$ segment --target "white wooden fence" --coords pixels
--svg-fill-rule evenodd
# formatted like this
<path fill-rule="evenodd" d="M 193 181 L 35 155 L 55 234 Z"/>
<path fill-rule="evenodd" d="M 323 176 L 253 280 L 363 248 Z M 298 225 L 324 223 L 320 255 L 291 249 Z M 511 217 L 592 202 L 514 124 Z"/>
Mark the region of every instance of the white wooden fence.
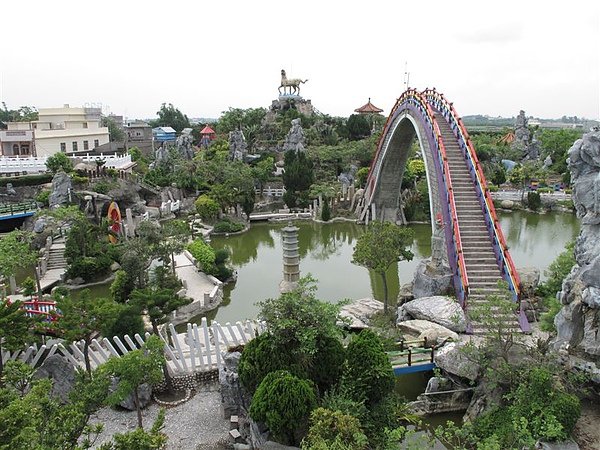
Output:
<path fill-rule="evenodd" d="M 256 322 L 249 321 L 232 324 L 228 322 L 223 326 L 213 321 L 209 327 L 206 318 L 202 318 L 201 325 L 187 323 L 187 332 L 177 333 L 172 324 L 165 328 L 162 338 L 165 342 L 165 356 L 169 370 L 172 375 L 183 375 L 192 373 L 209 371 L 220 368 L 223 361 L 223 354 L 229 348 L 244 344 L 255 337 L 258 331 L 262 331 L 262 325 Z M 83 352 L 83 341 L 69 343 L 59 340 L 52 340 L 41 346 L 33 345 L 21 351 L 11 352 L 3 351 L 1 356 L 4 363 L 10 360 L 20 360 L 27 363 L 33 367 L 39 366 L 45 359 L 54 354 L 61 354 L 76 367 L 85 369 L 85 362 Z M 119 337 L 107 338 L 92 341 L 89 353 L 92 368 L 96 368 L 112 357 L 118 357 L 141 347 L 151 333 L 146 333 L 144 337 L 137 334 L 132 338 L 126 335 L 122 341 Z"/>
<path fill-rule="evenodd" d="M 47 170 L 46 163 L 48 157 L 10 157 L 0 156 L 0 173 L 21 173 L 25 172 L 29 173 L 44 172 Z M 80 160 L 86 163 L 96 163 L 97 160 L 101 161 L 105 161 L 104 167 L 118 169 L 128 167 L 132 164 L 131 155 L 103 155 L 105 154 L 95 155 L 86 154 L 69 157 L 73 160 Z"/>

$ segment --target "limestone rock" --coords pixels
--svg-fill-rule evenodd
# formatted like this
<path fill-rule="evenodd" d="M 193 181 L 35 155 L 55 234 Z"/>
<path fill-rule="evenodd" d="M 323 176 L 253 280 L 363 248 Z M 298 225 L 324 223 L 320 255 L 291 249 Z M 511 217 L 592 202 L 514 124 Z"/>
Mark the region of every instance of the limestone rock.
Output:
<path fill-rule="evenodd" d="M 237 160 L 242 161 L 247 153 L 247 145 L 245 137 L 242 130 L 234 130 L 229 132 L 229 158 L 232 160 Z"/>
<path fill-rule="evenodd" d="M 113 272 L 115 272 L 121 268 L 120 264 L 116 261 L 111 264 L 110 269 Z"/>
<path fill-rule="evenodd" d="M 411 282 L 401 286 L 399 292 L 397 299 L 398 304 L 401 305 L 409 301 L 414 299 L 413 292 L 412 294 L 413 288 L 413 283 Z"/>
<path fill-rule="evenodd" d="M 540 441 L 536 442 L 534 449 L 538 450 L 579 450 L 580 448 L 576 442 L 571 439 L 561 442 L 546 442 Z"/>
<path fill-rule="evenodd" d="M 241 385 L 239 379 L 238 372 L 238 368 L 241 355 L 241 352 L 229 352 L 224 355 L 224 362 L 219 371 L 219 382 L 224 414 L 224 418 L 227 419 L 233 415 L 239 415 L 243 409 L 249 404 L 249 400 L 248 395 Z"/>
<path fill-rule="evenodd" d="M 419 264 L 416 270 L 413 285 L 413 294 L 416 299 L 423 297 L 429 297 L 437 295 L 443 295 L 447 294 L 453 290 L 452 285 L 452 275 L 447 267 L 437 268 L 430 264 L 428 260 L 422 260 Z"/>
<path fill-rule="evenodd" d="M 69 395 L 75 384 L 75 368 L 65 357 L 55 354 L 44 360 L 40 367 L 34 372 L 32 380 L 45 379 L 52 378 L 53 384 L 51 393 L 63 403 L 67 403 Z"/>
<path fill-rule="evenodd" d="M 342 307 L 339 315 L 344 318 L 348 318 L 351 322 L 349 326 L 352 329 L 363 329 L 369 327 L 369 320 L 377 312 L 383 311 L 384 305 L 383 303 L 372 298 L 362 298 Z"/>
<path fill-rule="evenodd" d="M 142 409 L 148 406 L 152 399 L 152 387 L 146 383 L 141 385 L 138 389 L 138 398 Z M 122 402 L 118 405 L 130 411 L 134 411 L 136 410 L 133 393 Z M 109 390 L 110 393 L 114 392 L 117 386 L 118 382 L 117 378 L 113 378 Z"/>
<path fill-rule="evenodd" d="M 283 151 L 286 152 L 291 150 L 297 152 L 303 152 L 305 149 L 304 145 L 305 141 L 304 133 L 301 124 L 301 120 L 298 118 L 291 121 L 292 126 L 287 135 L 283 147 Z"/>
<path fill-rule="evenodd" d="M 517 269 L 520 278 L 521 284 L 521 290 L 524 295 L 529 296 L 533 295 L 539 283 L 540 277 L 540 270 L 535 267 L 522 267 Z"/>
<path fill-rule="evenodd" d="M 8 196 L 14 196 L 18 194 L 14 188 L 12 183 L 7 183 L 6 186 L 6 192 Z"/>
<path fill-rule="evenodd" d="M 72 188 L 72 181 L 69 175 L 62 171 L 58 171 L 54 176 L 52 180 L 52 189 L 51 193 L 49 197 L 49 207 L 52 209 L 68 203 L 69 201 L 69 194 Z"/>
<path fill-rule="evenodd" d="M 413 318 L 431 321 L 458 333 L 465 333 L 467 326 L 467 322 L 466 317 L 459 303 L 454 299 L 444 296 L 434 296 L 430 297 L 422 297 L 408 302 L 399 308 Z"/>
<path fill-rule="evenodd" d="M 516 206 L 515 205 L 514 201 L 506 199 L 501 201 L 501 207 L 505 209 L 512 209 Z"/>
<path fill-rule="evenodd" d="M 559 300 L 564 306 L 554 319 L 557 330 L 556 349 L 568 344 L 570 350 L 582 350 L 589 355 L 596 356 L 600 354 L 600 325 L 597 319 L 600 307 L 600 131 L 594 131 L 586 134 L 575 142 L 569 151 L 568 164 L 573 185 L 573 200 L 577 214 L 581 221 L 580 233 L 576 241 L 574 253 L 576 264 L 563 282 L 562 290 L 559 295 Z"/>
<path fill-rule="evenodd" d="M 435 352 L 434 360 L 438 368 L 450 374 L 473 381 L 477 379 L 479 371 L 479 366 L 472 360 L 467 357 L 462 349 L 464 346 L 457 343 L 449 343 Z"/>
<path fill-rule="evenodd" d="M 413 336 L 417 339 L 422 339 L 427 338 L 428 342 L 435 343 L 442 342 L 449 339 L 457 341 L 459 339 L 458 334 L 436 323 L 425 320 L 408 320 L 406 321 L 397 323 L 397 327 L 401 332 Z"/>
<path fill-rule="evenodd" d="M 47 224 L 46 220 L 44 217 L 40 217 L 34 222 L 33 231 L 38 234 L 44 232 L 45 229 Z"/>

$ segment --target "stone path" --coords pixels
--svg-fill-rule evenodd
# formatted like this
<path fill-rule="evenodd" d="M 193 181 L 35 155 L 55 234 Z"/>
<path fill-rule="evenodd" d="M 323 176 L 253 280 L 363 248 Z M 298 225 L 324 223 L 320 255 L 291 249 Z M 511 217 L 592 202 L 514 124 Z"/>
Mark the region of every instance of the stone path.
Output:
<path fill-rule="evenodd" d="M 47 269 L 43 276 L 40 279 L 41 290 L 44 291 L 50 288 L 62 280 L 62 277 L 67 269 L 67 264 L 64 257 L 65 245 L 64 237 L 55 241 L 51 246 L 49 250 L 49 257 Z"/>
<path fill-rule="evenodd" d="M 178 278 L 183 281 L 187 291 L 186 296 L 192 298 L 194 302 L 200 302 L 202 306 L 205 306 L 204 298 L 205 294 L 210 294 L 213 290 L 215 286 L 214 282 L 205 274 L 202 272 L 198 271 L 190 259 L 183 253 L 175 255 L 175 268 Z"/>
<path fill-rule="evenodd" d="M 166 409 L 165 424 L 163 431 L 168 437 L 167 450 L 225 449 L 228 441 L 229 421 L 224 419 L 221 404 L 221 397 L 217 383 L 201 388 L 192 399 L 185 403 L 176 407 Z M 103 408 L 90 418 L 89 424 L 104 423 L 104 429 L 93 448 L 98 448 L 101 444 L 110 440 L 114 434 L 132 431 L 137 427 L 137 415 L 135 411 L 117 410 L 110 408 Z M 149 430 L 158 414 L 159 406 L 154 403 L 147 408 L 143 410 L 143 418 L 144 428 Z"/>

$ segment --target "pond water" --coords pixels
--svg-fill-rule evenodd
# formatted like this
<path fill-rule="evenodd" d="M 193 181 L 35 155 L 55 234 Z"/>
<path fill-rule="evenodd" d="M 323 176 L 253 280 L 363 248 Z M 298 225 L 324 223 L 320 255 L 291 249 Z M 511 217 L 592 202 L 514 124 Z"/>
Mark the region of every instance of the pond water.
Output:
<path fill-rule="evenodd" d="M 255 317 L 258 311 L 256 302 L 279 295 L 278 287 L 282 277 L 282 256 L 281 229 L 287 224 L 259 223 L 253 225 L 249 231 L 243 234 L 227 237 L 219 236 L 212 239 L 213 248 L 227 248 L 231 254 L 231 262 L 238 274 L 238 280 L 225 286 L 223 303 L 219 308 L 207 315 L 208 320 L 215 319 L 223 323 Z M 336 301 L 347 298 L 354 299 L 372 296 L 379 299 L 383 297 L 382 283 L 378 277 L 364 268 L 351 263 L 353 248 L 358 237 L 364 231 L 362 226 L 348 222 L 340 222 L 323 224 L 311 222 L 299 222 L 300 269 L 302 275 L 310 274 L 318 280 L 317 296 L 323 300 Z M 537 214 L 518 211 L 500 214 L 500 221 L 516 265 L 538 267 L 543 272 L 564 248 L 566 243 L 575 238 L 579 230 L 579 225 L 575 216 L 567 214 Z M 400 285 L 411 281 L 416 267 L 421 260 L 430 256 L 431 229 L 429 224 L 416 224 L 408 226 L 416 232 L 412 250 L 415 256 L 411 262 L 403 261 L 391 267 L 387 274 L 390 299 L 397 296 Z"/>

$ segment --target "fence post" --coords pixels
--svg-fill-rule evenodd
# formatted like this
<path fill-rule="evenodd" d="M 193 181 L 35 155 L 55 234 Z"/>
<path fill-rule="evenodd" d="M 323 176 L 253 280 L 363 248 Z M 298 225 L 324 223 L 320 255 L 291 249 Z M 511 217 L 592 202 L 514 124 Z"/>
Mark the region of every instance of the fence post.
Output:
<path fill-rule="evenodd" d="M 412 347 L 409 347 L 408 350 L 408 366 L 410 367 L 412 364 Z"/>

